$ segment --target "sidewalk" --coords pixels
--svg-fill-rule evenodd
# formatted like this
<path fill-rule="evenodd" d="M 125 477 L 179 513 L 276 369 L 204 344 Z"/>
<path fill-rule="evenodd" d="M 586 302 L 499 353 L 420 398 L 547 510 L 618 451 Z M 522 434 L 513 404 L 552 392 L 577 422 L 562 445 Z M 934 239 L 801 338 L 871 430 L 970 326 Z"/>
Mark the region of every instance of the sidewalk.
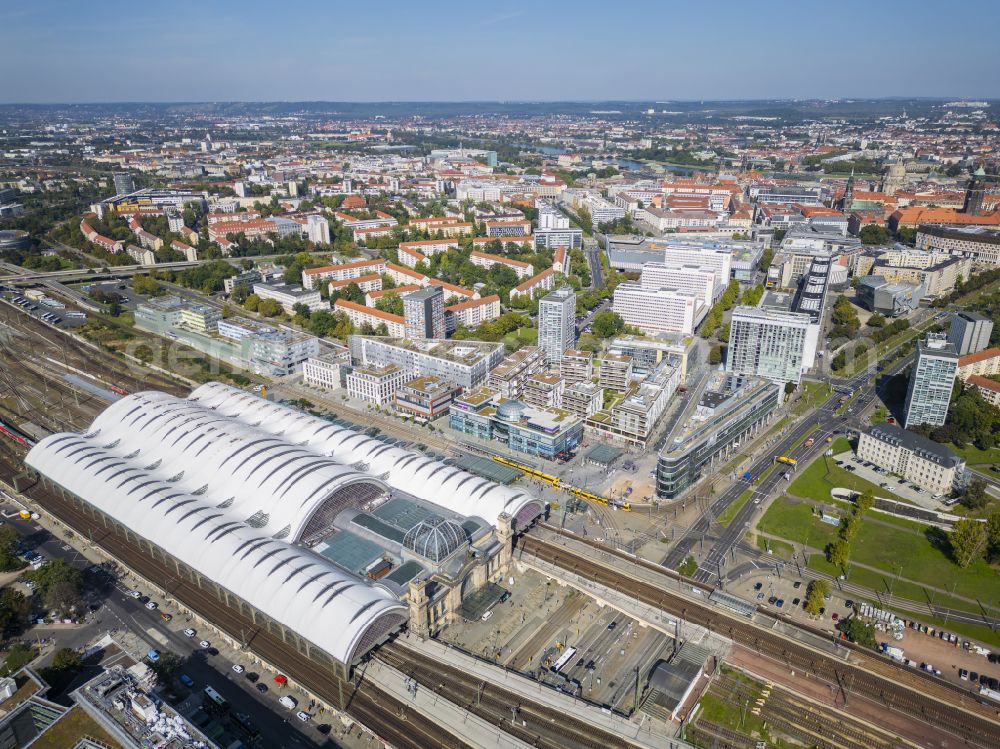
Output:
<path fill-rule="evenodd" d="M 478 677 L 521 695 L 534 702 L 551 708 L 555 714 L 569 714 L 592 725 L 625 738 L 637 746 L 647 749 L 684 749 L 690 745 L 676 739 L 666 731 L 673 727 L 658 723 L 654 726 L 648 716 L 640 723 L 631 721 L 611 712 L 550 688 L 516 673 L 500 669 L 435 640 L 425 640 L 408 633 L 405 637 L 399 640 L 399 644 L 431 656 L 437 660 L 450 664 Z"/>

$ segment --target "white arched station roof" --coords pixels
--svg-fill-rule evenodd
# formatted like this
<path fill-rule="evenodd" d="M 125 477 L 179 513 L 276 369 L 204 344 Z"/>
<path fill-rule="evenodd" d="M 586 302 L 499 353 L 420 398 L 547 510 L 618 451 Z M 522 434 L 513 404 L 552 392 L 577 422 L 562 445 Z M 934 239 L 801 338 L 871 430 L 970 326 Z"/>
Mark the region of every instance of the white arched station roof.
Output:
<path fill-rule="evenodd" d="M 285 437 L 226 416 L 199 402 L 180 399 L 158 391 L 133 394 L 111 405 L 95 419 L 89 432 L 96 440 L 150 474 L 192 494 L 211 498 L 214 504 L 225 510 L 226 518 L 249 524 L 270 536 L 298 540 L 307 522 L 327 500 L 356 484 L 368 485 L 376 494 L 389 489 L 384 482 L 298 444 L 301 440 Z"/>
<path fill-rule="evenodd" d="M 506 512 L 515 518 L 515 528 L 524 527 L 542 513 L 544 508 L 542 501 L 519 489 L 502 485 L 416 452 L 388 444 L 357 431 L 263 399 L 233 387 L 213 382 L 196 388 L 189 400 L 212 408 L 216 413 L 237 419 L 329 457 L 341 464 L 354 466 L 370 476 L 377 477 L 392 487 L 462 516 L 481 518 L 494 527 L 500 514 Z"/>
<path fill-rule="evenodd" d="M 265 529 L 248 525 L 242 518 L 247 497 L 229 502 L 230 492 L 244 490 L 254 478 L 246 477 L 247 465 L 227 467 L 238 459 L 227 459 L 237 444 L 244 447 L 252 434 L 227 428 L 221 419 L 210 433 L 203 409 L 163 394 L 149 393 L 126 397 L 99 416 L 87 434 L 56 434 L 42 440 L 27 454 L 26 464 L 229 591 L 274 620 L 280 622 L 343 663 L 351 664 L 386 634 L 406 621 L 407 609 L 393 594 L 359 579 L 312 552 L 276 538 Z M 318 481 L 288 492 L 283 502 L 299 506 L 281 516 L 301 525 L 309 515 L 308 509 Z M 359 475 L 331 462 L 309 467 L 337 485 Z M 266 497 L 279 492 L 278 485 L 295 480 L 287 467 L 279 477 L 269 475 L 259 495 Z M 200 458 L 189 454 L 202 448 L 189 444 L 200 433 L 208 446 Z M 191 491 L 189 474 L 206 483 L 209 489 Z M 208 480 L 207 472 L 219 471 L 223 481 Z M 272 460 L 276 464 L 298 455 L 290 452 Z M 270 441 L 252 447 L 276 448 Z M 160 421 L 177 422 L 177 430 Z M 189 430 L 178 437 L 183 423 Z"/>

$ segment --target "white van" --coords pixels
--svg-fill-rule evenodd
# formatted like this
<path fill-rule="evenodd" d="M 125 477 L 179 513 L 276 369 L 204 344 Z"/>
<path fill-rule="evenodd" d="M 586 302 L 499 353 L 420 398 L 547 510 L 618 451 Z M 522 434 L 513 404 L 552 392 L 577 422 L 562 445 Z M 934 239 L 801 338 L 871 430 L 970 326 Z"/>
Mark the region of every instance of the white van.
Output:
<path fill-rule="evenodd" d="M 293 709 L 297 706 L 297 702 L 292 696 L 285 695 L 280 698 L 279 701 L 280 704 L 288 709 Z"/>
<path fill-rule="evenodd" d="M 488 611 L 484 613 L 481 617 L 482 621 L 487 621 L 491 618 L 493 614 L 493 610 L 488 610 Z"/>

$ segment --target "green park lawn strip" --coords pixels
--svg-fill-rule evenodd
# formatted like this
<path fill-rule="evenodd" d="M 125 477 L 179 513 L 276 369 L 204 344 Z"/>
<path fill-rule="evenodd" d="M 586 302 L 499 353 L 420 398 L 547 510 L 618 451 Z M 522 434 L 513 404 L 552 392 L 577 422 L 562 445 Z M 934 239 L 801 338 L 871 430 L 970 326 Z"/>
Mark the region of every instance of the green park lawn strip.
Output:
<path fill-rule="evenodd" d="M 720 525 L 727 527 L 750 498 L 753 493 L 753 489 L 747 489 L 741 494 L 718 516 L 717 520 Z"/>
<path fill-rule="evenodd" d="M 1000 448 L 995 447 L 988 450 L 981 450 L 972 445 L 967 445 L 960 448 L 953 444 L 947 446 L 965 460 L 968 465 L 973 466 L 986 465 L 994 463 L 1000 463 Z"/>
<path fill-rule="evenodd" d="M 803 391 L 799 399 L 792 408 L 793 415 L 797 417 L 809 410 L 817 407 L 830 397 L 831 391 L 831 387 L 826 383 L 805 381 L 801 388 Z"/>
<path fill-rule="evenodd" d="M 766 538 L 762 536 L 757 536 L 757 547 L 766 552 L 770 551 L 771 555 L 775 556 L 788 560 L 792 558 L 794 551 L 792 544 L 783 541 Z"/>
<path fill-rule="evenodd" d="M 812 514 L 813 505 L 806 502 L 795 502 L 785 497 L 780 497 L 772 502 L 757 526 L 760 531 L 782 538 L 801 543 L 816 549 L 822 549 L 837 538 L 838 526 L 822 522 L 817 515 Z"/>

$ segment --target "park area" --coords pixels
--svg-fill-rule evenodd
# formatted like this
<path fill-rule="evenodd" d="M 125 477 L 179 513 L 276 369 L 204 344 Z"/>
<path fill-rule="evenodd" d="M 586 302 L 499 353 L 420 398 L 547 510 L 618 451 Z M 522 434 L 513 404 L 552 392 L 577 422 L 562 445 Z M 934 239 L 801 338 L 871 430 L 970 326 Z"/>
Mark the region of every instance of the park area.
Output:
<path fill-rule="evenodd" d="M 828 519 L 842 517 L 851 511 L 848 503 L 830 499 L 821 504 L 805 498 L 782 496 L 774 501 L 756 526 L 759 532 L 785 541 L 767 540 L 766 545 L 781 556 L 788 557 L 788 541 L 805 548 L 808 566 L 815 571 L 835 577 L 846 573 L 848 582 L 868 588 L 883 599 L 891 595 L 898 609 L 906 611 L 906 605 L 902 599 L 980 613 L 980 602 L 995 616 L 1000 615 L 1000 581 L 995 570 L 984 559 L 978 559 L 963 570 L 952 560 L 947 534 L 934 527 L 876 512 L 866 513 L 861 520 L 857 535 L 851 543 L 850 561 L 845 570 L 828 562 L 823 550 L 837 540 L 839 524 Z M 969 625 L 964 634 L 1000 646 L 1000 636 L 984 627 Z M 963 631 L 963 627 L 955 625 L 955 631 Z M 824 511 L 828 520 L 821 518 Z"/>

